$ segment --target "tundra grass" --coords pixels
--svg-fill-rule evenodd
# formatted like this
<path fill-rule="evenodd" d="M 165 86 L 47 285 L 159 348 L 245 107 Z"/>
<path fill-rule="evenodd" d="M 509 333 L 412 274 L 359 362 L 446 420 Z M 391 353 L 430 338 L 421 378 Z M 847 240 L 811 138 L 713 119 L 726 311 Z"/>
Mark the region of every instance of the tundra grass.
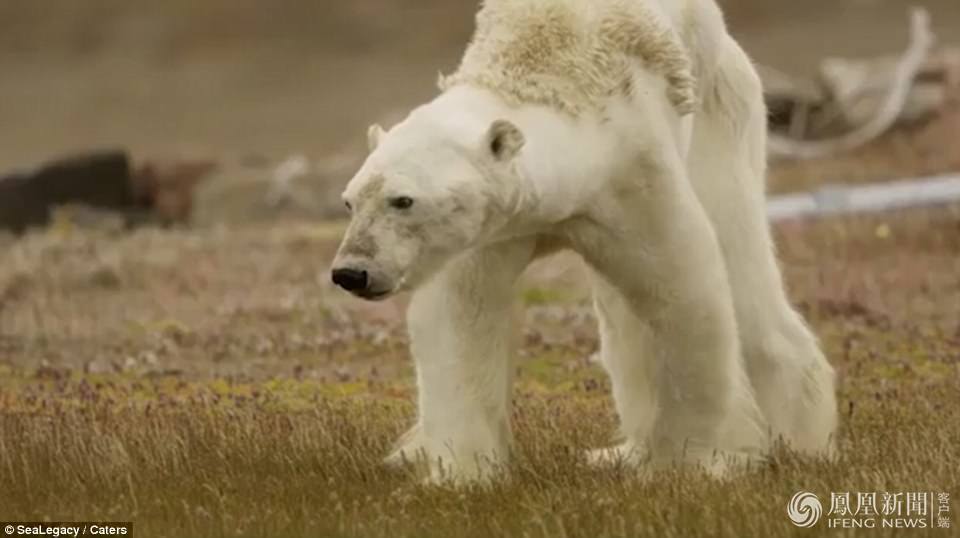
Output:
<path fill-rule="evenodd" d="M 591 359 L 598 346 L 582 279 L 570 258 L 556 258 L 532 268 L 517 298 L 527 304 L 514 396 L 515 451 L 504 480 L 482 487 L 424 486 L 408 473 L 379 465 L 394 439 L 414 421 L 415 386 L 398 304 L 357 304 L 328 288 L 325 275 L 337 234 L 312 227 L 221 232 L 145 230 L 124 236 L 57 228 L 3 244 L 0 286 L 0 520 L 133 520 L 136 536 L 364 537 L 629 536 L 956 536 L 960 457 L 960 216 L 955 207 L 934 211 L 785 224 L 776 230 L 792 296 L 820 336 L 839 377 L 841 423 L 839 454 L 835 461 L 810 460 L 779 450 L 769 461 L 727 481 L 712 481 L 694 471 L 669 470 L 642 479 L 629 468 L 593 469 L 586 464 L 582 451 L 613 442 L 617 426 L 604 373 Z M 947 492 L 953 496 L 953 528 L 836 530 L 825 527 L 832 492 Z M 786 504 L 797 491 L 815 492 L 824 503 L 824 519 L 811 529 L 796 528 L 787 517 Z"/>

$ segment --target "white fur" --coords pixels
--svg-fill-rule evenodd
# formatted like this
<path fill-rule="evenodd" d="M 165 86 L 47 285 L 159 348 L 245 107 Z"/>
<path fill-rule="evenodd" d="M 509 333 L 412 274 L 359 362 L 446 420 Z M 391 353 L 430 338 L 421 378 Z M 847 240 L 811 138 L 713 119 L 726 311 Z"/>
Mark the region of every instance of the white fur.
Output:
<path fill-rule="evenodd" d="M 764 214 L 765 112 L 759 81 L 748 59 L 728 34 L 714 0 L 630 0 L 658 13 L 689 56 L 699 89 L 697 111 L 687 117 L 670 97 L 671 78 L 637 60 L 630 74 L 631 93 L 611 94 L 599 108 L 576 112 L 536 102 L 522 102 L 468 81 L 454 85 L 385 135 L 344 196 L 370 208 L 383 207 L 363 198 L 373 181 L 383 181 L 383 190 L 416 192 L 427 199 L 421 212 L 385 218 L 395 227 L 439 220 L 458 232 L 455 241 L 429 237 L 400 241 L 405 261 L 397 262 L 392 247 L 368 261 L 399 289 L 414 289 L 408 324 L 420 387 L 419 420 L 389 460 L 418 459 L 434 478 L 476 479 L 509 452 L 509 424 L 512 284 L 533 257 L 557 247 L 575 249 L 592 269 L 604 364 L 611 376 L 625 445 L 593 454 L 594 461 L 613 456 L 655 466 L 687 461 L 721 475 L 730 465 L 761 456 L 770 448 L 770 433 L 803 452 L 828 453 L 836 423 L 833 374 L 815 339 L 786 297 Z M 523 145 L 507 164 L 485 155 L 491 125 L 505 119 L 522 133 Z M 452 199 L 468 208 L 441 216 L 439 201 Z M 546 0 L 507 0 L 500 5 L 533 8 Z M 384 210 L 369 209 L 354 222 L 370 220 Z M 392 230 L 372 233 L 389 246 Z M 343 253 L 361 232 L 347 232 Z M 411 261 L 409 252 L 430 252 Z"/>

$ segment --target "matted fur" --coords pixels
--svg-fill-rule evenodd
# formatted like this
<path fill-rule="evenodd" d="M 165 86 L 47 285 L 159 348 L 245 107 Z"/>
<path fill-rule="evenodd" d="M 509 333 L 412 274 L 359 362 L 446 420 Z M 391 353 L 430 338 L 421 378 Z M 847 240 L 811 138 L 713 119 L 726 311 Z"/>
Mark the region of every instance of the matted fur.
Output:
<path fill-rule="evenodd" d="M 591 2 L 564 0 L 485 0 L 477 18 L 477 30 L 458 70 L 450 76 L 441 77 L 440 86 L 443 91 L 459 84 L 468 84 L 489 89 L 515 104 L 540 104 L 557 108 L 573 115 L 602 107 L 606 99 L 618 92 L 628 93 L 632 90 L 631 65 L 638 60 L 667 79 L 669 99 L 681 114 L 693 113 L 696 103 L 696 84 L 690 59 L 674 29 L 640 0 L 595 0 Z"/>

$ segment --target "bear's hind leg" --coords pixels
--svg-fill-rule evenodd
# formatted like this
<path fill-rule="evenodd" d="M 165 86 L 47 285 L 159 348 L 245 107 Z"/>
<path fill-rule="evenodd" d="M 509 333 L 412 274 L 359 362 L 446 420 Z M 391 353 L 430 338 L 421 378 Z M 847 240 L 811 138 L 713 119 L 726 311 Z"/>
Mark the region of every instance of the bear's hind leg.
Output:
<path fill-rule="evenodd" d="M 748 373 L 757 396 L 757 400 L 775 438 L 781 438 L 790 446 L 803 452 L 831 454 L 837 417 L 833 370 L 821 350 L 815 336 L 791 305 L 786 293 L 776 258 L 765 207 L 764 184 L 766 153 L 766 113 L 760 81 L 745 54 L 732 39 L 727 39 L 718 58 L 714 87 L 705 94 L 709 96 L 696 120 L 689 164 L 695 189 L 718 235 L 733 293 L 740 339 Z"/>
<path fill-rule="evenodd" d="M 756 391 L 758 401 L 771 428 L 772 435 L 790 448 L 809 455 L 833 456 L 835 447 L 834 433 L 837 427 L 837 407 L 834 385 L 834 371 L 822 352 L 816 338 L 801 318 L 788 304 L 778 308 L 771 306 L 770 311 L 774 313 L 761 321 L 747 321 L 756 331 L 743 331 L 742 340 L 749 374 Z"/>
<path fill-rule="evenodd" d="M 417 423 L 401 440 L 399 445 L 386 461 L 393 464 L 409 461 L 418 465 L 431 481 L 465 481 L 487 479 L 495 469 L 494 465 L 506 457 L 510 442 L 509 413 L 511 371 L 510 360 L 514 339 L 512 319 L 514 283 L 534 255 L 535 239 L 522 239 L 480 248 L 454 260 L 414 293 L 408 313 L 411 350 L 416 363 L 419 394 L 419 417 Z"/>

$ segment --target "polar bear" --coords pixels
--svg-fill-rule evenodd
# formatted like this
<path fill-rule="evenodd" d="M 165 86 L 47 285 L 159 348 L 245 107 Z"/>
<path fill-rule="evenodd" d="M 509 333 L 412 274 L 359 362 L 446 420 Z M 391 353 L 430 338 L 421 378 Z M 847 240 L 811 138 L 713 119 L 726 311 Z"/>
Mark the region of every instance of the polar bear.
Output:
<path fill-rule="evenodd" d="M 624 443 L 589 455 L 599 465 L 614 457 L 648 469 L 679 463 L 694 465 L 720 476 L 740 463 L 763 457 L 777 438 L 805 453 L 829 454 L 836 425 L 834 375 L 817 342 L 785 294 L 765 214 L 766 116 L 760 82 L 746 55 L 728 33 L 715 0 L 485 0 L 477 17 L 477 31 L 457 72 L 441 79 L 441 93 L 387 132 L 375 125 L 368 133 L 371 154 L 343 193 L 352 218 L 333 265 L 332 280 L 363 299 L 379 300 L 404 291 L 413 292 L 407 317 L 419 389 L 419 417 L 387 462 L 417 461 L 429 480 L 486 478 L 509 455 L 513 293 L 515 280 L 533 259 L 564 249 L 573 249 L 590 269 L 604 365 L 610 376 Z"/>

